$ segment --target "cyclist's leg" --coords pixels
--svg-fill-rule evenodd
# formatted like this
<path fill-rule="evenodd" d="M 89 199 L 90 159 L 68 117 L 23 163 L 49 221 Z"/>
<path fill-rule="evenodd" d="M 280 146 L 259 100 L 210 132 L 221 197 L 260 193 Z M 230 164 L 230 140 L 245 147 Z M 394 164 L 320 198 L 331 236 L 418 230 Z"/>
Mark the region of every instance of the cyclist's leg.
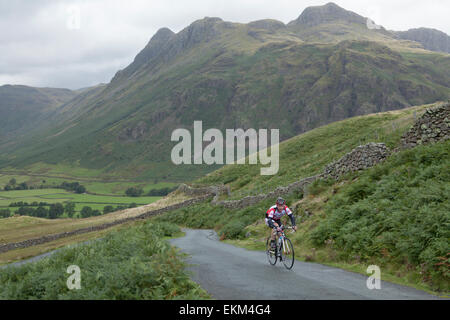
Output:
<path fill-rule="evenodd" d="M 281 218 L 278 223 L 280 228 L 283 230 L 285 230 L 285 227 L 281 220 Z M 280 258 L 281 260 L 281 255 Z"/>
<path fill-rule="evenodd" d="M 272 227 L 272 234 L 271 232 L 272 241 L 275 241 L 276 239 L 277 231 L 276 233 L 276 228 L 273 222 L 273 220 L 268 220 L 268 225 L 271 229 Z M 281 223 L 279 220 L 277 221 L 276 222 L 280 227 Z"/>
<path fill-rule="evenodd" d="M 271 219 L 267 219 L 266 217 L 265 221 L 266 225 L 271 229 L 271 246 L 274 247 L 275 247 L 275 239 L 276 233 L 274 229 L 273 228 L 275 227 Z"/>

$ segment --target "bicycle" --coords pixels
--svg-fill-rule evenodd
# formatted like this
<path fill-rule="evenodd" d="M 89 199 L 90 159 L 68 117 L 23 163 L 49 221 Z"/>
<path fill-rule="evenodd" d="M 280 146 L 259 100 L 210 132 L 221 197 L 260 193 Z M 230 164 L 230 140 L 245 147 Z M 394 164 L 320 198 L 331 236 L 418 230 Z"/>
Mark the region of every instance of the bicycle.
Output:
<path fill-rule="evenodd" d="M 283 231 L 277 232 L 278 237 L 278 241 L 276 241 L 275 252 L 271 247 L 271 235 L 267 239 L 266 246 L 266 250 L 269 262 L 271 265 L 275 265 L 278 258 L 289 271 L 293 266 L 295 260 L 294 257 L 294 249 L 291 242 L 289 238 L 287 238 L 284 232 L 284 229 L 294 229 L 291 227 L 287 227 L 281 230 Z"/>

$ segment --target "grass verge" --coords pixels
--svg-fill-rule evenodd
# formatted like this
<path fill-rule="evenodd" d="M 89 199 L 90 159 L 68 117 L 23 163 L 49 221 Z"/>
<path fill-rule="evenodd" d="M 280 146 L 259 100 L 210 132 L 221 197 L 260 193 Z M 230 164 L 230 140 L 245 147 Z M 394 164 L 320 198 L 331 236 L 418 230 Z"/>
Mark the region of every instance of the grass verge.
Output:
<path fill-rule="evenodd" d="M 185 265 L 181 256 L 176 249 L 170 246 L 163 238 L 177 235 L 180 231 L 176 225 L 165 223 L 155 223 L 150 220 L 125 229 L 107 233 L 101 241 L 97 241 L 81 246 L 65 248 L 42 260 L 16 267 L 7 267 L 0 275 L 0 299 L 131 299 L 208 299 L 209 295 L 189 278 L 188 274 L 184 271 Z M 67 282 L 69 275 L 66 270 L 71 264 L 80 267 L 81 289 L 68 289 Z"/>

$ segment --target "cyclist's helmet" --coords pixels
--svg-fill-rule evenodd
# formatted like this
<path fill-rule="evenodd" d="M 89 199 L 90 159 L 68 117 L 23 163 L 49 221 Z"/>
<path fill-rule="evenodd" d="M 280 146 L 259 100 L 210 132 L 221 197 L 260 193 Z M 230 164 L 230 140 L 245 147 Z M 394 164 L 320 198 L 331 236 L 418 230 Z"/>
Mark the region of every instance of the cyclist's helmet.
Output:
<path fill-rule="evenodd" d="M 276 204 L 279 204 L 284 205 L 285 204 L 285 200 L 281 197 L 278 197 L 277 201 L 276 199 Z"/>

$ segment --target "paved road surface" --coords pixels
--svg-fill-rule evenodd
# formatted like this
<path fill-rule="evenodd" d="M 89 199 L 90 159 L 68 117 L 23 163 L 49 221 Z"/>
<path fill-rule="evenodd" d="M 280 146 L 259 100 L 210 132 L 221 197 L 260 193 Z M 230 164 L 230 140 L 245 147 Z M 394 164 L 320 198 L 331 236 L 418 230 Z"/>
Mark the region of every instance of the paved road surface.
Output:
<path fill-rule="evenodd" d="M 366 283 L 368 276 L 318 264 L 296 261 L 292 269 L 288 270 L 278 262 L 274 267 L 269 264 L 265 252 L 251 251 L 218 241 L 217 234 L 211 230 L 199 230 L 183 229 L 186 233 L 185 237 L 170 240 L 171 244 L 176 246 L 191 256 L 186 261 L 192 265 L 188 268 L 193 274 L 192 279 L 198 283 L 216 299 L 230 299 L 234 300 L 257 299 L 334 299 L 436 299 L 438 298 L 419 290 L 382 281 L 380 289 L 368 289 Z"/>

